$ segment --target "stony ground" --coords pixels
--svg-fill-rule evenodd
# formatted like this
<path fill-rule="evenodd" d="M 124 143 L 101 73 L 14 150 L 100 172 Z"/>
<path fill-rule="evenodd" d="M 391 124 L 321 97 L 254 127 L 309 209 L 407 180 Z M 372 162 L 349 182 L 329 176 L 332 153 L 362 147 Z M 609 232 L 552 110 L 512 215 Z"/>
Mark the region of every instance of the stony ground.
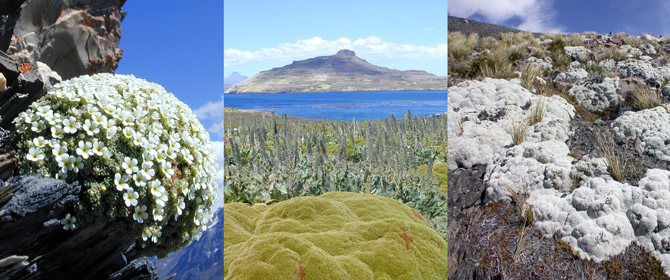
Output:
<path fill-rule="evenodd" d="M 448 201 L 449 213 L 449 279 L 670 279 L 665 273 L 660 261 L 649 252 L 634 242 L 622 252 L 600 262 L 586 260 L 579 258 L 570 245 L 563 241 L 560 232 L 549 238 L 531 224 L 525 223 L 520 206 L 503 200 L 484 205 L 487 187 L 484 182 L 487 167 L 481 164 L 466 168 L 449 169 Z M 613 121 L 628 111 L 640 111 L 630 101 L 631 84 L 654 84 L 637 77 L 621 80 L 621 95 L 625 101 L 602 112 L 579 112 L 569 123 L 574 132 L 566 142 L 574 164 L 587 155 L 601 157 L 596 137 L 614 137 L 610 127 Z M 622 162 L 622 178 L 619 182 L 637 186 L 645 171 L 653 168 L 670 170 L 670 163 L 643 153 L 639 138 L 634 140 L 619 140 L 613 148 Z M 511 32 L 511 29 L 457 18 L 449 17 L 449 32 L 459 31 L 465 34 L 478 33 L 482 36 L 495 36 L 500 32 Z M 450 88 L 468 79 L 461 77 L 452 78 L 449 82 Z M 670 97 L 664 96 L 661 103 L 670 103 Z M 622 45 L 622 40 L 613 42 L 616 47 Z M 552 73 L 550 80 L 555 79 L 558 73 Z M 568 86 L 560 92 L 567 95 Z M 587 46 L 594 49 L 599 46 Z"/>

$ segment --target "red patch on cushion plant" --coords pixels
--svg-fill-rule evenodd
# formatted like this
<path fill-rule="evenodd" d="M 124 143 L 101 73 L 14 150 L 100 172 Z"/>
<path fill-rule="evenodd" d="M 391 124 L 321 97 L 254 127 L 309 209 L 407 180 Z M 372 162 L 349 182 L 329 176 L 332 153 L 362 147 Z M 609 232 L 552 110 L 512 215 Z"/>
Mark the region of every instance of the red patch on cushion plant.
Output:
<path fill-rule="evenodd" d="M 303 277 L 307 276 L 306 275 L 306 274 L 301 263 L 299 262 L 297 263 L 298 273 L 298 280 L 303 280 Z"/>
<path fill-rule="evenodd" d="M 412 214 L 413 213 L 415 219 L 425 221 L 421 216 L 419 213 L 414 210 L 412 210 Z"/>
<path fill-rule="evenodd" d="M 440 242 L 435 240 L 431 237 L 429 240 L 434 242 L 436 243 L 438 248 L 442 247 L 441 246 L 441 243 Z"/>
<path fill-rule="evenodd" d="M 413 235 L 406 230 L 401 227 L 399 228 L 403 231 L 403 235 L 402 233 L 401 237 L 405 242 L 406 247 L 409 251 L 410 247 L 410 244 L 415 241 L 415 239 Z"/>

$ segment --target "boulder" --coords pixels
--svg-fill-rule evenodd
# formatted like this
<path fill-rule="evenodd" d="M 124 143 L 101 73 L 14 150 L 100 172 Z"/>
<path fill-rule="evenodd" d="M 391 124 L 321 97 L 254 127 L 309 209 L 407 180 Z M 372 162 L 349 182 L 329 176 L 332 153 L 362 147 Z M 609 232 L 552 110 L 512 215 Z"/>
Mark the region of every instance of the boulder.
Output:
<path fill-rule="evenodd" d="M 616 78 L 604 78 L 602 83 L 596 83 L 592 80 L 587 82 L 581 83 L 572 87 L 569 91 L 569 95 L 575 96 L 580 106 L 581 106 L 591 111 L 602 111 L 609 107 L 616 105 L 623 101 L 623 98 L 620 93 L 619 78 L 615 77 Z"/>
<path fill-rule="evenodd" d="M 571 57 L 572 60 L 580 60 L 585 61 L 583 60 L 588 60 L 591 55 L 592 55 L 592 51 L 582 46 L 565 46 L 564 49 L 566 54 Z"/>
<path fill-rule="evenodd" d="M 14 31 L 14 37 L 7 53 L 20 63 L 28 63 L 33 65 L 38 61 L 43 62 L 56 72 L 65 80 L 85 74 L 105 73 L 113 73 L 117 67 L 123 52 L 118 48 L 121 32 L 121 22 L 126 13 L 120 12 L 125 0 L 92 1 L 88 0 L 68 1 L 28 0 L 23 8 Z"/>
<path fill-rule="evenodd" d="M 568 71 L 560 74 L 556 77 L 555 82 L 559 84 L 570 85 L 568 84 L 573 84 L 587 78 L 590 75 L 587 71 L 582 68 L 570 68 Z"/>

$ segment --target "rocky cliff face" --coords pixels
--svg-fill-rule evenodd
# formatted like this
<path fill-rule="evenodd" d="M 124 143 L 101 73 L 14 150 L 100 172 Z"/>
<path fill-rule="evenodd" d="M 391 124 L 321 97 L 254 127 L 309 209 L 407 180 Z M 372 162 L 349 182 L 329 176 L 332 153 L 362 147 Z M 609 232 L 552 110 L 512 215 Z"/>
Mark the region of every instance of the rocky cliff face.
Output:
<path fill-rule="evenodd" d="M 29 1 L 0 1 L 0 54 L 0 71 L 6 79 L 7 89 L 0 91 L 0 190 L 0 279 L 158 279 L 153 263 L 144 258 L 137 258 L 134 248 L 134 241 L 119 237 L 110 226 L 103 224 L 79 229 L 75 231 L 64 231 L 59 218 L 79 201 L 80 187 L 76 184 L 67 184 L 61 181 L 36 175 L 24 176 L 13 176 L 18 160 L 11 151 L 6 151 L 4 144 L 14 128 L 11 122 L 20 112 L 25 111 L 30 104 L 46 93 L 50 86 L 59 81 L 85 74 L 114 71 L 122 53 L 118 46 L 120 36 L 121 8 L 125 1 L 53 1 L 29 0 Z"/>
<path fill-rule="evenodd" d="M 352 50 L 340 50 L 337 54 L 330 56 L 323 56 L 300 61 L 295 61 L 289 65 L 262 72 L 248 79 L 237 84 L 226 91 L 226 93 L 265 93 L 343 91 L 389 91 L 412 90 L 445 90 L 447 86 L 447 77 L 441 77 L 422 71 L 402 71 L 375 66 L 360 58 Z"/>
<path fill-rule="evenodd" d="M 40 60 L 66 80 L 83 74 L 112 73 L 117 67 L 123 53 L 118 47 L 121 34 L 121 22 L 125 14 L 120 10 L 126 0 L 106 0 L 100 1 L 78 0 L 53 1 L 49 0 L 27 0 L 22 9 L 7 53 L 21 63 L 33 63 Z"/>

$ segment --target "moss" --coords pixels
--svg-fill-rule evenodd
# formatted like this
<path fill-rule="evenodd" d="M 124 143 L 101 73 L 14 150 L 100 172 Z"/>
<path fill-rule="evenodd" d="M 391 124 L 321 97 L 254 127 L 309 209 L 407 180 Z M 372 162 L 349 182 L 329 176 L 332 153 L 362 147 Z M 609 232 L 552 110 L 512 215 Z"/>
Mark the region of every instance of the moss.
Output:
<path fill-rule="evenodd" d="M 429 227 L 417 212 L 398 201 L 377 195 L 342 192 L 330 192 L 317 197 L 299 197 L 268 206 L 250 206 L 238 203 L 224 205 L 224 273 L 227 279 L 294 279 L 300 274 L 305 279 L 400 279 L 447 279 L 447 248 L 445 240 Z"/>

